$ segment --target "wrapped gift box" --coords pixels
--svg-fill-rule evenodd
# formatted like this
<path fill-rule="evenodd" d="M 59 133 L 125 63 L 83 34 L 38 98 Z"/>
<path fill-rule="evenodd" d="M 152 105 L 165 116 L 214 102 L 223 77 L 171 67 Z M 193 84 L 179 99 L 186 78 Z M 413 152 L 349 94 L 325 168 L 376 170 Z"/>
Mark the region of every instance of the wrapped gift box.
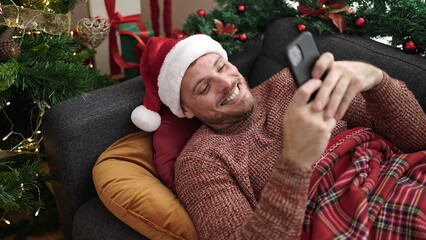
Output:
<path fill-rule="evenodd" d="M 149 23 L 150 22 L 139 22 L 135 23 L 124 23 L 119 25 L 119 30 L 121 45 L 122 56 L 125 62 L 139 63 L 143 48 L 140 43 L 141 41 L 146 44 L 146 43 L 150 37 L 154 36 L 154 33 Z M 126 79 L 129 79 L 140 75 L 139 67 L 128 69 L 125 68 L 124 71 Z"/>

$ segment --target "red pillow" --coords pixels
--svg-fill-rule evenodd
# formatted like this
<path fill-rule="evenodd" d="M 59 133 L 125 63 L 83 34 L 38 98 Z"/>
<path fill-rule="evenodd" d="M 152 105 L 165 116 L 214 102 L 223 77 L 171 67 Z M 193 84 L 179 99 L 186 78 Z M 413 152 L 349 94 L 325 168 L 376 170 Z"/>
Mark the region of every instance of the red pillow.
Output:
<path fill-rule="evenodd" d="M 157 171 L 165 185 L 174 191 L 175 191 L 174 178 L 174 166 L 176 159 L 189 139 L 190 139 L 193 134 L 201 125 L 201 121 L 195 118 L 191 119 L 177 117 L 170 111 L 168 107 L 163 106 L 160 110 L 159 113 L 161 117 L 161 125 L 153 134 L 154 161 Z"/>

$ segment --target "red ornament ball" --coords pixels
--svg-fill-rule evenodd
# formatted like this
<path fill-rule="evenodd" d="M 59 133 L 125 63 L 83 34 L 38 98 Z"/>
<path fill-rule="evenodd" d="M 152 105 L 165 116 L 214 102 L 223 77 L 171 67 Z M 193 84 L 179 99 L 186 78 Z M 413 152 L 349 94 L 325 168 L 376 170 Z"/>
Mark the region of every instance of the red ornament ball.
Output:
<path fill-rule="evenodd" d="M 407 41 L 409 42 L 404 43 L 403 47 L 403 51 L 407 53 L 413 54 L 417 52 L 418 48 L 416 44 L 412 41 Z"/>
<path fill-rule="evenodd" d="M 241 14 L 245 12 L 245 5 L 239 5 L 237 8 L 239 14 Z"/>
<path fill-rule="evenodd" d="M 238 37 L 241 42 L 245 42 L 247 39 L 247 35 L 243 33 L 238 36 L 240 37 Z"/>
<path fill-rule="evenodd" d="M 358 27 L 364 27 L 366 26 L 366 22 L 364 18 L 360 17 L 355 20 L 355 25 Z"/>
<path fill-rule="evenodd" d="M 206 13 L 205 12 L 203 9 L 199 9 L 197 12 L 197 15 L 203 18 L 204 18 Z"/>
<path fill-rule="evenodd" d="M 299 24 L 297 27 L 298 32 L 300 33 L 305 31 L 306 30 L 306 26 L 303 24 Z"/>

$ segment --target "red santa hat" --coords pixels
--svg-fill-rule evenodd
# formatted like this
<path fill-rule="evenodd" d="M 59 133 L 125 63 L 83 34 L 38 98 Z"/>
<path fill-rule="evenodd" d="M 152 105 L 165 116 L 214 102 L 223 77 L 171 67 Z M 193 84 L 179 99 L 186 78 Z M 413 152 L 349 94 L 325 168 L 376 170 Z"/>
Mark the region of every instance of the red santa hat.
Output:
<path fill-rule="evenodd" d="M 208 53 L 216 53 L 227 60 L 227 56 L 226 52 L 219 43 L 206 35 L 198 34 L 182 39 L 176 39 L 157 37 L 151 38 L 147 43 L 143 53 L 140 65 L 141 76 L 145 84 L 145 92 L 143 105 L 136 107 L 131 114 L 131 120 L 137 127 L 145 131 L 150 132 L 154 131 L 161 125 L 161 118 L 158 112 L 162 104 L 168 106 L 173 114 L 181 118 L 185 117 L 182 110 L 180 102 L 180 89 L 183 76 L 190 64 L 200 57 Z"/>

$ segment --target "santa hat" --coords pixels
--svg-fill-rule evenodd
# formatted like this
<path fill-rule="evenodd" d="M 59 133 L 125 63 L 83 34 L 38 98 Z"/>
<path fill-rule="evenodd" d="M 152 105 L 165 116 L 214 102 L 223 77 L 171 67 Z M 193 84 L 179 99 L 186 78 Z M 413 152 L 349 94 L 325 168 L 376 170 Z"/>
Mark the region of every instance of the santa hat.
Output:
<path fill-rule="evenodd" d="M 168 106 L 173 114 L 181 118 L 185 117 L 181 108 L 180 101 L 180 89 L 183 76 L 190 64 L 200 57 L 208 53 L 216 53 L 227 60 L 227 56 L 226 52 L 219 43 L 206 35 L 199 34 L 181 39 L 177 39 L 157 37 L 150 38 L 144 50 L 140 65 L 141 76 L 145 84 L 145 92 L 143 105 L 136 107 L 131 114 L 131 120 L 137 127 L 145 131 L 150 132 L 154 131 L 161 125 L 161 118 L 158 112 L 162 104 Z"/>

